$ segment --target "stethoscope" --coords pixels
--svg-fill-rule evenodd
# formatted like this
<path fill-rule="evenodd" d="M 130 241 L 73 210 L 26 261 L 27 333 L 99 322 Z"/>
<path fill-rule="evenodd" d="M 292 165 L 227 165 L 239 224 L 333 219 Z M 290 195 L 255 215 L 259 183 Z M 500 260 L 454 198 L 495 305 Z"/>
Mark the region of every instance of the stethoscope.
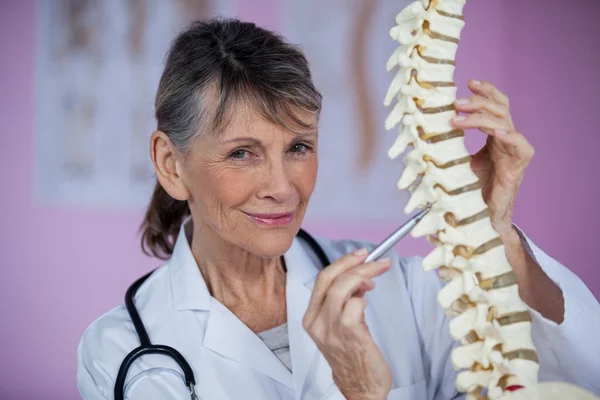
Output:
<path fill-rule="evenodd" d="M 141 345 L 131 351 L 124 359 L 119 369 L 114 388 L 114 400 L 124 400 L 125 384 L 128 371 L 132 365 L 139 357 L 149 354 L 158 354 L 167 356 L 176 362 L 183 372 L 186 386 L 190 392 L 191 400 L 199 400 L 195 390 L 196 381 L 192 368 L 180 352 L 170 346 L 153 344 L 150 340 L 148 333 L 136 308 L 134 302 L 135 295 L 140 286 L 146 281 L 153 271 L 134 282 L 127 290 L 125 296 L 125 303 L 127 311 L 135 329 Z M 305 241 L 318 258 L 323 268 L 329 265 L 330 261 L 322 248 L 314 238 L 305 231 L 300 229 L 297 236 Z"/>

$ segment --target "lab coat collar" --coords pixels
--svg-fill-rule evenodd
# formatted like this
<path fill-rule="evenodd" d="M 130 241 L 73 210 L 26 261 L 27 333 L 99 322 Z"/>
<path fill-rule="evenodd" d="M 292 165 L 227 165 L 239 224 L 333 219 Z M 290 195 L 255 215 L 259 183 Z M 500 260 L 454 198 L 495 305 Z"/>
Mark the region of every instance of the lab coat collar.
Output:
<path fill-rule="evenodd" d="M 302 319 L 312 292 L 307 286 L 318 272 L 318 270 L 296 237 L 290 248 L 284 256 L 288 272 L 286 279 L 286 299 L 288 322 L 288 333 L 290 344 L 293 374 L 288 371 L 284 365 L 259 337 L 223 305 L 214 299 L 210 312 L 203 345 L 215 352 L 224 356 L 242 363 L 270 377 L 298 393 L 302 393 L 311 365 L 315 358 L 316 347 L 302 326 Z"/>
<path fill-rule="evenodd" d="M 211 297 L 205 282 L 201 274 L 188 241 L 193 224 L 190 216 L 183 223 L 180 229 L 169 264 L 171 291 L 173 298 L 173 307 L 175 311 L 192 310 L 209 310 L 211 306 Z M 322 267 L 316 264 L 309 256 L 300 239 L 296 237 L 284 257 L 288 271 L 288 279 L 299 281 L 307 286 L 312 282 Z"/>
<path fill-rule="evenodd" d="M 307 249 L 308 245 L 303 242 L 300 238 L 296 236 L 293 241 L 291 246 L 284 255 L 287 271 L 287 279 L 295 280 L 303 283 L 305 286 L 310 287 L 316 276 L 324 266 L 318 264 L 318 259 L 311 258 Z"/>
<path fill-rule="evenodd" d="M 205 282 L 201 274 L 190 247 L 186 233 L 186 229 L 190 230 L 192 227 L 191 217 L 185 220 L 180 229 L 174 248 L 172 255 L 169 261 L 170 282 L 173 301 L 173 307 L 175 311 L 192 310 L 209 310 L 211 305 L 211 297 Z"/>
<path fill-rule="evenodd" d="M 187 219 L 180 230 L 169 265 L 174 309 L 178 311 L 188 310 L 197 311 L 208 311 L 204 335 L 201 345 L 224 357 L 248 366 L 291 388 L 293 384 L 292 375 L 275 355 L 257 335 L 226 307 L 211 296 L 199 269 L 190 247 L 189 240 L 193 226 L 191 219 Z"/>
<path fill-rule="evenodd" d="M 171 286 L 175 310 L 205 310 L 209 311 L 203 345 L 218 354 L 246 365 L 293 389 L 300 394 L 299 398 L 317 398 L 328 390 L 333 383 L 331 372 L 328 364 L 302 325 L 302 320 L 311 297 L 314 280 L 322 267 L 310 254 L 301 239 L 295 238 L 290 248 L 284 255 L 288 272 L 286 282 L 286 299 L 289 335 L 293 374 L 289 372 L 262 340 L 224 306 L 211 297 L 193 255 L 185 233 L 185 225 L 191 224 L 188 219 L 183 225 L 178 236 L 170 262 Z"/>
<path fill-rule="evenodd" d="M 296 398 L 305 399 L 322 398 L 334 384 L 331 369 L 328 363 L 304 328 L 302 322 L 305 313 L 311 298 L 316 276 L 325 266 L 321 265 L 319 260 L 306 243 L 296 237 L 291 247 L 285 255 L 286 264 L 288 268 L 288 273 L 286 287 L 286 296 L 288 327 L 293 373 L 294 386 L 297 394 Z"/>

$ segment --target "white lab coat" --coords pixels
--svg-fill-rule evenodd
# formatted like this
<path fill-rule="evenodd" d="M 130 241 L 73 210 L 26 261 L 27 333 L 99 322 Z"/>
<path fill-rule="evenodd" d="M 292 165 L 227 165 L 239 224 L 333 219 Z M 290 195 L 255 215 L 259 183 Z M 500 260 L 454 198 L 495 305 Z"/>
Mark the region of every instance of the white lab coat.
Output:
<path fill-rule="evenodd" d="M 316 277 L 322 267 L 315 256 L 301 239 L 296 238 L 285 256 L 287 268 L 286 298 L 290 348 L 293 373 L 289 372 L 258 336 L 225 307 L 210 295 L 195 262 L 185 235 L 180 233 L 171 259 L 150 277 L 137 294 L 136 303 L 153 343 L 169 345 L 180 351 L 194 370 L 199 398 L 203 400 L 231 399 L 250 400 L 282 399 L 287 400 L 340 400 L 345 399 L 333 382 L 330 367 L 301 325 Z M 424 272 L 419 258 L 401 258 L 394 255 L 392 269 L 376 279 L 376 288 L 368 294 L 369 305 L 366 310 L 366 321 L 373 337 L 388 361 L 393 377 L 393 387 L 388 400 L 446 400 L 460 397 L 455 388 L 456 371 L 452 367 L 449 355 L 454 343 L 449 335 L 448 319 L 436 301 L 440 283 L 435 272 Z M 559 326 L 532 310 L 534 340 L 540 361 L 540 380 L 560 380 L 575 383 L 598 394 L 600 387 L 600 305 L 581 281 L 566 268 L 525 239 L 534 257 L 552 279 L 560 285 L 565 299 L 565 320 Z M 124 306 L 119 306 L 95 321 L 83 335 L 78 351 L 77 384 L 82 397 L 87 400 L 113 399 L 113 386 L 121 361 L 139 342 Z M 127 395 L 130 400 L 165 400 L 182 397 L 175 395 L 185 389 L 183 382 L 174 372 L 180 369 L 165 356 L 151 355 L 136 360 L 128 375 Z M 368 244 L 354 241 L 333 241 L 318 239 L 331 261 Z"/>

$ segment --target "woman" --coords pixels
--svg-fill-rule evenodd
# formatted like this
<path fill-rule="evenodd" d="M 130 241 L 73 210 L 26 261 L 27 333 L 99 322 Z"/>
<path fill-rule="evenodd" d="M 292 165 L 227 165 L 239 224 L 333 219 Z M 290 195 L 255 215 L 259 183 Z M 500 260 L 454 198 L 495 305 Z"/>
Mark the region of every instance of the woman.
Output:
<path fill-rule="evenodd" d="M 155 100 L 158 129 L 152 134 L 150 151 L 158 180 L 143 226 L 143 245 L 152 254 L 169 260 L 141 286 L 134 300 L 153 342 L 174 347 L 191 363 L 196 379 L 200 399 L 447 399 L 459 397 L 454 385 L 456 374 L 448 358 L 453 344 L 448 332 L 448 320 L 435 300 L 441 285 L 435 273 L 424 273 L 418 258 L 391 257 L 378 262 L 364 263 L 369 245 L 352 241 L 318 240 L 330 260 L 337 260 L 325 269 L 304 241 L 297 237 L 317 176 L 318 116 L 322 104 L 303 54 L 281 38 L 248 22 L 211 20 L 193 24 L 173 42 Z M 599 351 L 600 307 L 583 283 L 560 264 L 543 253 L 514 228 L 511 219 L 516 193 L 534 150 L 522 134 L 515 132 L 506 97 L 488 82 L 471 81 L 473 96 L 455 104 L 467 116 L 455 118 L 459 128 L 478 128 L 489 135 L 485 148 L 474 157 L 473 164 L 480 176 L 495 225 L 506 246 L 506 253 L 519 279 L 521 296 L 532 310 L 534 340 L 541 363 L 540 379 L 567 380 L 598 392 Z M 97 319 L 84 334 L 78 352 L 78 388 L 85 399 L 112 399 L 116 376 L 124 357 L 140 343 L 123 305 Z M 166 357 L 145 356 L 135 362 L 127 375 L 126 390 L 130 399 L 174 399 L 182 386 L 177 365 Z"/>

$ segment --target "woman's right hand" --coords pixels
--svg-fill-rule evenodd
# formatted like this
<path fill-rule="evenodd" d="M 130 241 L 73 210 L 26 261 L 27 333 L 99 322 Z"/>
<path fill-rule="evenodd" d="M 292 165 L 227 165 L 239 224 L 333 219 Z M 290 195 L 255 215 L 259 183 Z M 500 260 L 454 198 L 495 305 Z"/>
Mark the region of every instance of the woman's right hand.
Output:
<path fill-rule="evenodd" d="M 380 350 L 373 340 L 364 319 L 364 310 L 367 304 L 364 294 L 375 287 L 373 278 L 389 270 L 391 263 L 389 259 L 376 262 L 363 263 L 367 256 L 367 249 L 362 249 L 342 257 L 320 272 L 317 278 L 309 305 L 303 320 L 304 327 L 328 362 L 332 370 L 334 382 L 348 400 L 385 400 L 391 388 L 392 380 L 390 369 Z"/>

